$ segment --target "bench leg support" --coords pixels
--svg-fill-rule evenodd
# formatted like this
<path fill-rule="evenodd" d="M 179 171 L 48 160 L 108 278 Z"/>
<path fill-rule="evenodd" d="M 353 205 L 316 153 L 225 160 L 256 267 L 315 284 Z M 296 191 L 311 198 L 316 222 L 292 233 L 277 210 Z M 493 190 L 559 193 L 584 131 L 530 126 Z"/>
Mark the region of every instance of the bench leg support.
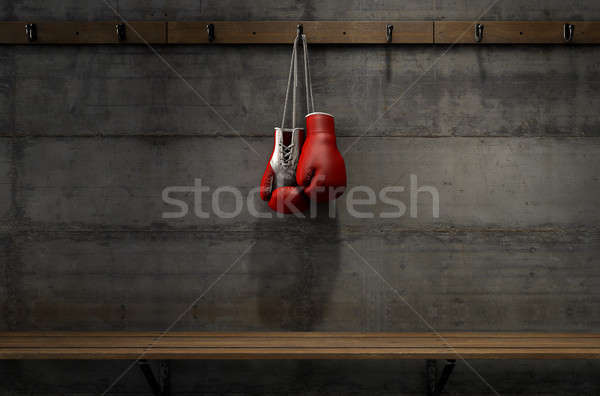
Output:
<path fill-rule="evenodd" d="M 148 383 L 153 392 L 154 396 L 170 396 L 170 377 L 169 362 L 167 361 L 161 360 L 159 364 L 159 375 L 158 382 L 148 361 L 144 359 L 137 362 Z"/>
<path fill-rule="evenodd" d="M 447 360 L 443 370 L 439 378 L 437 372 L 437 362 L 434 360 L 427 360 L 426 365 L 427 396 L 440 396 L 451 374 L 454 369 L 456 361 L 454 360 Z"/>

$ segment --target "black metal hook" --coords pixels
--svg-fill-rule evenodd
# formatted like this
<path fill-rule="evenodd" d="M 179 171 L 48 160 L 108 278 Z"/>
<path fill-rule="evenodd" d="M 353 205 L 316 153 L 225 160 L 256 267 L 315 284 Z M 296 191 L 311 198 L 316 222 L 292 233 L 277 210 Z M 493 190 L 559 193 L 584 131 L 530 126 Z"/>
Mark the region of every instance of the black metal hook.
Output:
<path fill-rule="evenodd" d="M 475 26 L 475 41 L 477 42 L 481 42 L 483 37 L 484 27 L 484 25 L 479 23 L 478 22 Z"/>
<path fill-rule="evenodd" d="M 574 34 L 575 25 L 567 23 L 565 23 L 563 27 L 563 37 L 566 42 L 570 42 L 573 40 Z"/>
<path fill-rule="evenodd" d="M 120 23 L 115 25 L 116 31 L 117 39 L 119 42 L 127 40 L 126 39 L 126 26 L 124 23 Z"/>
<path fill-rule="evenodd" d="M 206 25 L 206 30 L 208 34 L 208 38 L 209 42 L 211 42 L 215 40 L 215 33 L 214 24 L 211 23 L 211 24 Z"/>
<path fill-rule="evenodd" d="M 303 26 L 302 24 L 298 24 L 297 27 L 297 36 L 299 36 L 299 37 L 303 35 Z"/>
<path fill-rule="evenodd" d="M 25 25 L 25 30 L 27 39 L 30 43 L 37 40 L 37 29 L 35 24 L 34 23 L 30 23 Z"/>
<path fill-rule="evenodd" d="M 392 41 L 392 34 L 394 26 L 390 24 L 389 23 L 386 27 L 386 39 L 387 43 L 391 43 Z"/>

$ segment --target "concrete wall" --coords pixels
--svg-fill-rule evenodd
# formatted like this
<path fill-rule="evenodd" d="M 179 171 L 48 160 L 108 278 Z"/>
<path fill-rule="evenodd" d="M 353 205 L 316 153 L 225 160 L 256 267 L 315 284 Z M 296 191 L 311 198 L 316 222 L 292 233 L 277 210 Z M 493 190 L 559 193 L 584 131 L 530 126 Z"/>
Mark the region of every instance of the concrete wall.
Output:
<path fill-rule="evenodd" d="M 242 254 L 229 273 L 180 320 L 174 330 L 326 330 L 383 331 L 427 330 L 423 323 L 365 263 L 376 269 L 436 330 L 538 330 L 599 331 L 600 239 L 599 227 L 600 161 L 600 49 L 595 47 L 506 46 L 456 47 L 408 46 L 321 46 L 311 49 L 316 107 L 336 114 L 338 140 L 349 170 L 349 186 L 405 186 L 408 190 L 395 196 L 409 206 L 411 174 L 440 192 L 440 217 L 433 217 L 431 199 L 425 192 L 416 203 L 418 217 L 380 218 L 392 207 L 376 202 L 373 219 L 356 219 L 348 214 L 347 195 L 338 202 L 334 220 L 320 207 L 318 219 L 256 219 L 245 210 L 234 219 L 186 217 L 166 220 L 161 213 L 174 210 L 160 198 L 164 186 L 191 186 L 197 178 L 213 190 L 222 185 L 236 186 L 246 195 L 258 184 L 272 145 L 272 128 L 279 122 L 290 50 L 287 46 L 158 47 L 159 53 L 228 121 L 228 126 L 146 47 L 46 47 L 2 46 L 0 56 L 0 330 L 164 330 L 217 277 Z M 173 362 L 175 394 L 423 394 L 424 364 L 420 362 Z M 124 17 L 138 20 L 251 19 L 469 19 L 481 15 L 491 1 L 254 1 L 119 1 L 110 2 Z M 470 362 L 500 394 L 599 395 L 598 363 L 590 361 Z M 130 362 L 0 362 L 1 394 L 101 394 Z M 496 2 L 481 19 L 521 20 L 552 19 L 600 20 L 600 5 L 595 1 L 507 1 Z M 115 16 L 102 1 L 19 1 L 0 4 L 1 20 L 108 20 Z M 490 394 L 490 390 L 460 362 L 447 391 L 457 395 Z M 149 394 L 140 372 L 132 371 L 113 388 L 112 394 Z M 231 198 L 223 194 L 217 202 L 226 210 L 234 208 Z M 207 194 L 200 207 L 207 211 L 212 204 Z M 266 206 L 257 200 L 256 208 L 268 214 Z M 192 206 L 190 192 L 180 197 Z"/>

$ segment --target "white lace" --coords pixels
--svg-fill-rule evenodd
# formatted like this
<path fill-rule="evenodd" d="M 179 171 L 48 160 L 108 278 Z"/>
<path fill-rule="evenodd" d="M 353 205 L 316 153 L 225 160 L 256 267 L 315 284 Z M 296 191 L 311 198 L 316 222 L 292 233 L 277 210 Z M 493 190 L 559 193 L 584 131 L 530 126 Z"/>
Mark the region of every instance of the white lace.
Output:
<path fill-rule="evenodd" d="M 280 158 L 280 161 L 281 165 L 286 167 L 290 166 L 290 162 L 292 161 L 292 157 L 294 144 L 293 143 L 289 145 L 284 145 L 282 141 L 279 144 L 282 155 Z"/>

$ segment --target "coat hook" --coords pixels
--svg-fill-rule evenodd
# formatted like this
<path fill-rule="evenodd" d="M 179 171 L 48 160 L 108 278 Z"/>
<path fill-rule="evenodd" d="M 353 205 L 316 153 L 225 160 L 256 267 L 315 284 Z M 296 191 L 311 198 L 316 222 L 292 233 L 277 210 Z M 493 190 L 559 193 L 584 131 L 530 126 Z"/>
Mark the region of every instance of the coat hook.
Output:
<path fill-rule="evenodd" d="M 36 26 L 34 23 L 30 23 L 25 25 L 25 30 L 27 39 L 30 43 L 37 40 L 37 31 Z"/>
<path fill-rule="evenodd" d="M 566 42 L 572 42 L 574 35 L 574 33 L 575 25 L 567 23 L 565 23 L 563 27 L 563 37 Z"/>
<path fill-rule="evenodd" d="M 386 27 L 386 39 L 387 43 L 391 43 L 392 41 L 392 34 L 394 26 L 390 24 L 389 23 Z"/>
<path fill-rule="evenodd" d="M 303 35 L 303 26 L 302 24 L 298 24 L 297 27 L 297 34 L 299 37 Z"/>
<path fill-rule="evenodd" d="M 475 41 L 477 42 L 481 42 L 483 37 L 484 25 L 479 23 L 478 22 L 475 26 Z"/>
<path fill-rule="evenodd" d="M 211 24 L 206 25 L 206 30 L 208 34 L 208 38 L 209 42 L 211 42 L 215 40 L 215 35 L 214 24 L 211 23 Z"/>
<path fill-rule="evenodd" d="M 124 23 L 120 23 L 115 25 L 116 31 L 117 39 L 120 43 L 121 42 L 126 40 L 126 26 Z"/>

